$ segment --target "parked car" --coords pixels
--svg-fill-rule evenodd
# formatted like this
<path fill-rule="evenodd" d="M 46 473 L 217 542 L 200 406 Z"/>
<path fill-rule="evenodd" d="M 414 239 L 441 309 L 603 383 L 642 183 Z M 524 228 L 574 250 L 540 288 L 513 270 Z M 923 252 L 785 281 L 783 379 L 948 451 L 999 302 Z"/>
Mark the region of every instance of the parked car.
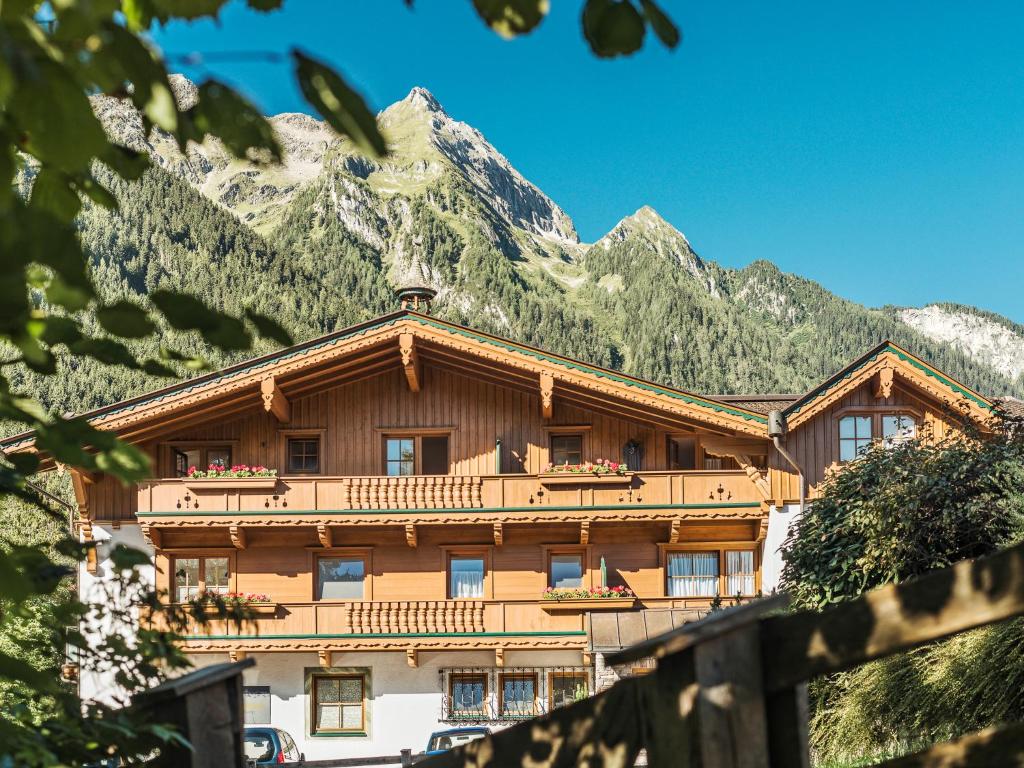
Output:
<path fill-rule="evenodd" d="M 443 753 L 453 748 L 484 737 L 491 733 L 491 729 L 483 726 L 467 726 L 469 727 L 454 728 L 432 733 L 429 740 L 425 754 L 429 756 Z"/>
<path fill-rule="evenodd" d="M 304 762 L 304 754 L 300 753 L 292 737 L 285 731 L 271 727 L 246 727 L 244 731 L 243 744 L 244 753 L 250 765 L 271 765 L 289 762 Z"/>

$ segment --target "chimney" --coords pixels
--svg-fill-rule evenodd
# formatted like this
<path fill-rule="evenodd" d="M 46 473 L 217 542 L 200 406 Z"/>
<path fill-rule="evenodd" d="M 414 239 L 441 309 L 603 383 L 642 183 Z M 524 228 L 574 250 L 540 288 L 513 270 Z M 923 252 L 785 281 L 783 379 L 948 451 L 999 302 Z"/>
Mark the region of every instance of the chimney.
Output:
<path fill-rule="evenodd" d="M 406 287 L 396 288 L 395 293 L 399 300 L 401 310 L 410 310 L 426 314 L 430 314 L 430 304 L 436 295 L 436 291 L 429 287 L 421 285 L 415 285 Z"/>

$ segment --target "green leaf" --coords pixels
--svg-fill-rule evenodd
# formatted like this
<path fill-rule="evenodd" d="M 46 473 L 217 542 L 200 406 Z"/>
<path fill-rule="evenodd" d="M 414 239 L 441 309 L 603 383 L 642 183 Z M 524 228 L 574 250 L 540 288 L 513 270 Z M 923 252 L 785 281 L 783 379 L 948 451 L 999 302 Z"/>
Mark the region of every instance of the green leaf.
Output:
<path fill-rule="evenodd" d="M 679 44 L 681 37 L 679 29 L 667 15 L 651 0 L 641 0 L 644 16 L 649 24 L 663 44 L 672 50 Z"/>
<path fill-rule="evenodd" d="M 278 323 L 265 315 L 246 309 L 244 314 L 246 319 L 253 324 L 260 336 L 274 340 L 283 346 L 288 346 L 292 344 L 293 340 L 290 334 Z"/>
<path fill-rule="evenodd" d="M 587 0 L 582 16 L 582 23 L 584 35 L 596 56 L 609 58 L 633 53 L 641 48 L 646 30 L 643 19 L 635 7 L 627 0 Z"/>
<path fill-rule="evenodd" d="M 322 63 L 309 57 L 297 50 L 293 50 L 292 55 L 296 65 L 296 76 L 305 97 L 324 119 L 341 135 L 350 137 L 361 150 L 373 156 L 381 157 L 387 154 L 386 143 L 377 126 L 376 119 L 363 100 L 337 73 Z"/>
<path fill-rule="evenodd" d="M 549 0 L 472 0 L 478 14 L 492 30 L 507 39 L 532 31 L 543 19 L 549 11 Z"/>
<path fill-rule="evenodd" d="M 8 105 L 8 111 L 22 136 L 20 148 L 44 162 L 65 171 L 74 172 L 87 170 L 91 159 L 102 154 L 108 142 L 105 134 L 83 90 L 64 67 L 48 59 L 37 60 L 33 69 L 36 76 L 20 80 L 16 91 Z"/>
<path fill-rule="evenodd" d="M 211 310 L 195 297 L 179 292 L 160 289 L 150 293 L 150 299 L 164 316 L 172 327 L 179 330 L 195 330 L 200 332 L 207 341 L 225 350 L 235 350 L 248 349 L 251 345 L 251 337 L 241 321 L 228 315 Z"/>
<path fill-rule="evenodd" d="M 254 10 L 262 12 L 267 12 L 279 9 L 283 5 L 283 0 L 247 0 L 247 5 Z"/>
<path fill-rule="evenodd" d="M 164 130 L 174 134 L 178 126 L 178 110 L 165 68 L 162 63 L 148 46 L 134 34 L 122 26 L 108 20 L 101 28 L 107 42 L 94 57 L 95 67 L 107 76 L 106 86 L 108 90 L 131 82 L 131 100 L 144 116 Z"/>
<path fill-rule="evenodd" d="M 39 321 L 40 329 L 36 336 L 50 346 L 62 343 L 68 345 L 80 340 L 82 336 L 78 323 L 71 318 L 51 315 Z"/>
<path fill-rule="evenodd" d="M 146 359 L 141 366 L 141 370 L 149 375 L 170 378 L 178 378 L 178 373 L 173 369 L 154 359 Z"/>
<path fill-rule="evenodd" d="M 129 547 L 122 544 L 117 544 L 111 551 L 110 558 L 114 566 L 118 570 L 125 570 L 139 566 L 146 566 L 151 565 L 151 561 L 148 555 L 140 550 Z"/>
<path fill-rule="evenodd" d="M 254 106 L 231 88 L 215 80 L 209 80 L 199 87 L 198 102 L 190 112 L 191 119 L 200 136 L 209 134 L 218 137 L 235 156 L 241 158 L 260 159 L 259 152 L 254 156 L 249 155 L 249 149 L 260 150 L 268 154 L 275 162 L 281 159 L 281 151 L 270 124 Z"/>
<path fill-rule="evenodd" d="M 100 157 L 101 161 L 109 167 L 122 178 L 126 180 L 138 180 L 150 166 L 150 161 L 148 155 L 111 142 Z"/>
<path fill-rule="evenodd" d="M 11 341 L 21 353 L 24 363 L 33 371 L 46 375 L 56 372 L 56 362 L 51 352 L 45 348 L 34 338 L 30 336 L 24 335 L 11 337 Z"/>
<path fill-rule="evenodd" d="M 89 176 L 79 181 L 78 188 L 84 193 L 95 203 L 109 210 L 116 210 L 120 207 L 117 198 L 105 187 L 98 182 L 95 178 Z"/>
<path fill-rule="evenodd" d="M 72 221 L 81 209 L 81 200 L 74 189 L 71 177 L 65 173 L 49 166 L 43 166 L 33 181 L 31 192 L 30 205 L 34 209 L 44 211 L 64 221 Z"/>
<path fill-rule="evenodd" d="M 112 334 L 125 338 L 143 338 L 154 332 L 156 327 L 144 309 L 128 301 L 122 300 L 102 307 L 96 310 L 96 317 L 102 328 Z"/>
<path fill-rule="evenodd" d="M 73 354 L 87 356 L 107 365 L 119 365 L 134 369 L 139 367 L 139 363 L 127 347 L 121 343 L 111 339 L 85 337 L 67 346 Z"/>

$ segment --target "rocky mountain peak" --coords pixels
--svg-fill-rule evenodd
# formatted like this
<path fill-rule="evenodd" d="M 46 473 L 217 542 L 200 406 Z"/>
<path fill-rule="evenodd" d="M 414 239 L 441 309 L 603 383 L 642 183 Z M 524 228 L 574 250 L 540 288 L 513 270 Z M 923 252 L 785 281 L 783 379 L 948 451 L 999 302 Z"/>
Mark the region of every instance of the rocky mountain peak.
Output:
<path fill-rule="evenodd" d="M 659 255 L 673 258 L 681 264 L 695 262 L 699 264 L 699 259 L 692 249 L 685 235 L 667 221 L 653 208 L 645 205 L 632 214 L 620 220 L 613 229 L 595 244 L 607 248 L 616 243 L 628 240 L 639 240 L 651 246 Z"/>
<path fill-rule="evenodd" d="M 433 94 L 425 88 L 418 86 L 414 86 L 410 91 L 408 95 L 400 103 L 405 104 L 415 109 L 426 112 L 435 113 L 439 113 L 443 115 L 447 115 L 443 107 Z"/>

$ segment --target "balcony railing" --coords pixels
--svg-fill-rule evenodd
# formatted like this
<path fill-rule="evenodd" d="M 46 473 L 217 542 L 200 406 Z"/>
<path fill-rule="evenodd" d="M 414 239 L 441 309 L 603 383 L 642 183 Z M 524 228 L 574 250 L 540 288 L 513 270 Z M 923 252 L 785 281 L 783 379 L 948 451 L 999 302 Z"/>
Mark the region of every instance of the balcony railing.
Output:
<path fill-rule="evenodd" d="M 253 487 L 227 479 L 197 485 L 182 478 L 159 479 L 139 482 L 138 511 L 143 512 L 313 511 L 318 510 L 445 509 L 559 507 L 586 507 L 630 505 L 726 504 L 760 502 L 763 498 L 755 482 L 763 479 L 765 472 L 725 471 L 638 471 L 622 478 L 586 475 L 565 476 L 514 474 L 483 476 L 444 475 L 393 477 L 284 476 L 268 487 Z"/>

